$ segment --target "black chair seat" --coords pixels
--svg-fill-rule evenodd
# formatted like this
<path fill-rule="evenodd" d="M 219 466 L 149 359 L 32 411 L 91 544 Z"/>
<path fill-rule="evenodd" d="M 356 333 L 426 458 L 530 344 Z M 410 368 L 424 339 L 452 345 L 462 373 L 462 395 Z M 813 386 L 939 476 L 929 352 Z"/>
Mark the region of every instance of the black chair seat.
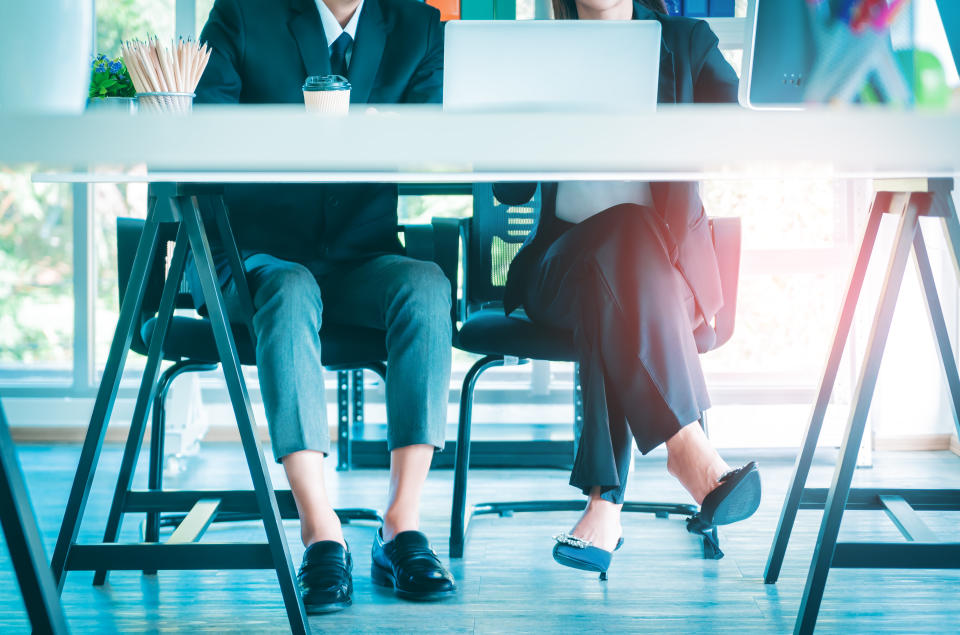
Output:
<path fill-rule="evenodd" d="M 322 327 L 320 332 L 322 364 L 328 367 L 344 366 L 357 367 L 367 363 L 376 363 L 386 359 L 385 332 L 377 329 L 330 324 Z M 173 360 L 188 358 L 201 362 L 220 363 L 217 351 L 211 323 L 208 319 L 182 316 L 175 316 L 167 336 L 165 358 Z M 233 325 L 233 332 L 241 363 L 245 365 L 255 365 L 255 356 L 253 347 L 244 325 Z M 150 343 L 157 321 L 155 317 L 144 323 L 140 333 L 145 343 Z"/>
<path fill-rule="evenodd" d="M 571 332 L 535 324 L 524 316 L 504 315 L 502 308 L 490 308 L 475 312 L 463 323 L 459 331 L 456 344 L 458 348 L 473 353 L 487 355 L 499 355 L 553 361 L 575 361 L 575 355 Z"/>

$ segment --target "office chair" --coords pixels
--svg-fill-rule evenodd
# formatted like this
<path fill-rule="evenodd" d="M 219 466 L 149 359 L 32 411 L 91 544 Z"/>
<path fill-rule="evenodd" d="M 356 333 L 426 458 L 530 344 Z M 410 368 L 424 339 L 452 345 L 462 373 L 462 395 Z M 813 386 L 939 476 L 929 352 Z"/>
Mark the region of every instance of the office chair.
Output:
<path fill-rule="evenodd" d="M 508 268 L 534 224 L 540 189 L 526 206 L 511 207 L 496 200 L 490 183 L 474 185 L 474 217 L 453 222 L 446 219 L 434 219 L 434 228 L 438 261 L 455 281 L 457 268 L 456 255 L 462 247 L 463 292 L 458 304 L 460 328 L 455 331 L 455 346 L 461 350 L 483 356 L 466 372 L 461 391 L 450 540 L 450 557 L 462 558 L 469 522 L 473 516 L 489 514 L 508 516 L 515 512 L 583 510 L 583 500 L 497 502 L 476 504 L 466 514 L 466 496 L 470 455 L 472 412 L 475 386 L 481 374 L 490 368 L 505 365 L 508 360 L 525 359 L 572 362 L 576 359 L 571 333 L 538 325 L 525 318 L 504 315 L 502 301 Z M 710 220 L 723 288 L 724 306 L 715 319 L 716 340 L 705 328 L 696 332 L 699 350 L 716 348 L 729 340 L 733 333 L 740 258 L 740 222 L 738 218 L 715 218 Z M 652 513 L 661 518 L 677 515 L 691 518 L 699 509 L 693 504 L 626 502 L 622 511 Z M 723 557 L 715 527 L 699 530 L 688 521 L 688 530 L 702 537 L 704 558 L 717 559 Z M 582 423 L 582 402 L 577 371 L 574 392 L 576 426 Z"/>
<path fill-rule="evenodd" d="M 149 454 L 148 491 L 162 491 L 165 424 L 166 416 L 165 401 L 172 382 L 185 373 L 215 370 L 220 363 L 210 320 L 201 316 L 175 315 L 169 328 L 164 349 L 164 359 L 175 362 L 162 373 L 157 385 L 153 406 Z M 381 330 L 324 322 L 320 332 L 322 364 L 338 374 L 338 469 L 349 466 L 350 430 L 349 420 L 350 392 L 350 371 L 361 369 L 371 370 L 386 382 L 386 356 L 385 331 Z M 130 349 L 145 356 L 156 325 L 166 262 L 166 251 L 159 249 L 150 273 L 140 322 Z M 138 219 L 117 218 L 118 278 L 119 293 L 121 299 L 126 289 L 144 222 Z M 433 252 L 431 225 L 401 227 L 408 255 L 429 260 Z M 158 542 L 161 526 L 179 526 L 186 514 L 163 514 L 148 511 L 143 533 L 145 542 Z M 118 484 L 111 507 L 105 542 L 116 541 L 125 505 L 126 491 Z M 254 347 L 245 325 L 237 323 L 233 330 L 241 364 L 256 365 Z M 349 508 L 335 510 L 343 524 L 358 520 L 383 522 L 378 512 L 372 509 Z M 290 490 L 279 490 L 276 495 L 282 518 L 298 518 Z M 218 514 L 214 522 L 257 520 L 260 515 L 225 511 Z M 176 298 L 177 309 L 193 309 L 193 300 L 185 280 Z M 163 238 L 169 242 L 176 238 L 171 228 L 162 228 Z M 105 572 L 98 571 L 93 582 L 99 585 L 105 581 Z M 354 391 L 354 403 L 362 408 L 362 401 L 358 401 Z"/>

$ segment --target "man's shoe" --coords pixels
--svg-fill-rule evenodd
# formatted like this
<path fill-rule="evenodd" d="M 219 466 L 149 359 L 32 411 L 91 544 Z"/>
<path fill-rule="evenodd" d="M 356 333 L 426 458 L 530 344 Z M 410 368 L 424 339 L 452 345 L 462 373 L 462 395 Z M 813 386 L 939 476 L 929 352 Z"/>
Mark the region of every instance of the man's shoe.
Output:
<path fill-rule="evenodd" d="M 312 544 L 306 549 L 298 575 L 298 581 L 306 611 L 311 614 L 331 613 L 345 609 L 352 604 L 353 585 L 351 572 L 353 565 L 351 553 L 337 541 L 321 541 Z"/>
<path fill-rule="evenodd" d="M 436 554 L 430 547 L 427 537 L 419 531 L 407 531 L 397 534 L 391 542 L 383 542 L 382 530 L 378 530 L 373 543 L 371 579 L 374 584 L 395 589 L 397 595 L 405 599 L 421 601 L 439 600 L 455 595 L 456 589 L 453 577 L 440 561 Z"/>

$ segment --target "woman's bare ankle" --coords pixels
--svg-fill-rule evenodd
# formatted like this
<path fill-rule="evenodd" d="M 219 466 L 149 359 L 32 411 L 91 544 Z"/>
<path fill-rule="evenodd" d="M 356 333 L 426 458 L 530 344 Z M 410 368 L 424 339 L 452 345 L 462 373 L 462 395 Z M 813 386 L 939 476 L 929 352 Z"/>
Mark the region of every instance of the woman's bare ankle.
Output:
<path fill-rule="evenodd" d="M 620 517 L 622 504 L 616 504 L 601 497 L 597 488 L 591 494 L 586 507 L 581 517 L 570 533 L 574 536 L 589 541 L 599 548 L 612 551 L 622 535 L 622 527 Z"/>
<path fill-rule="evenodd" d="M 730 469 L 728 464 L 723 460 L 706 437 L 699 425 L 691 424 L 683 428 L 667 441 L 668 458 L 667 463 L 668 473 L 677 478 L 698 504 L 702 503 L 704 498 L 719 485 L 719 478 Z"/>

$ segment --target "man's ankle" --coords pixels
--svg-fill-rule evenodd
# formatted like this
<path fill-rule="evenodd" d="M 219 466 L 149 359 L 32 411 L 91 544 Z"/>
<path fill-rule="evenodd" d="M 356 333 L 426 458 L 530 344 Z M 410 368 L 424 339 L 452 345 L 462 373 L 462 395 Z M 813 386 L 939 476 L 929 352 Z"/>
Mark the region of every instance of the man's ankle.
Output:
<path fill-rule="evenodd" d="M 342 534 L 337 536 L 335 535 L 317 534 L 315 533 L 309 536 L 303 535 L 301 537 L 305 548 L 319 542 L 329 541 L 338 542 L 345 548 L 347 547 L 345 539 Z"/>
<path fill-rule="evenodd" d="M 328 541 L 333 541 L 341 543 L 346 548 L 346 542 L 342 531 L 342 527 L 335 512 L 331 509 L 328 515 L 321 519 L 314 519 L 308 523 L 301 520 L 301 538 L 305 548 L 317 542 Z"/>
<path fill-rule="evenodd" d="M 418 514 L 399 511 L 388 510 L 384 515 L 384 521 L 382 529 L 383 538 L 385 542 L 389 542 L 398 534 L 405 531 L 414 531 L 419 530 L 419 519 Z"/>

